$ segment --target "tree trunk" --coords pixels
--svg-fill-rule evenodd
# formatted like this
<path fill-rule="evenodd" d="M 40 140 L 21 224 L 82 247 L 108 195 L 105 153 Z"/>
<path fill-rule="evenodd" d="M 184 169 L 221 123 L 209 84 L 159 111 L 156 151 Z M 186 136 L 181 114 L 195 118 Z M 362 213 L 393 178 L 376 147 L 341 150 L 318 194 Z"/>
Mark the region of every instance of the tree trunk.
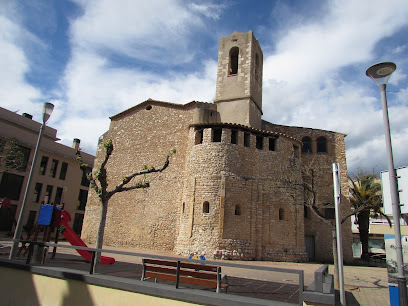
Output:
<path fill-rule="evenodd" d="M 107 210 L 108 204 L 108 199 L 101 199 L 102 204 L 101 207 L 100 221 L 98 231 L 97 233 L 96 246 L 97 249 L 102 249 L 104 236 L 104 232 L 106 223 Z M 101 252 L 97 252 L 96 255 L 96 259 L 94 265 L 94 270 L 96 273 L 98 269 L 99 270 L 100 261 L 101 257 Z"/>
<path fill-rule="evenodd" d="M 369 225 L 370 211 L 366 210 L 365 210 L 361 212 L 357 215 L 357 216 L 359 231 L 360 241 L 362 244 L 362 250 L 361 259 L 369 260 L 369 248 L 368 244 L 369 236 Z"/>

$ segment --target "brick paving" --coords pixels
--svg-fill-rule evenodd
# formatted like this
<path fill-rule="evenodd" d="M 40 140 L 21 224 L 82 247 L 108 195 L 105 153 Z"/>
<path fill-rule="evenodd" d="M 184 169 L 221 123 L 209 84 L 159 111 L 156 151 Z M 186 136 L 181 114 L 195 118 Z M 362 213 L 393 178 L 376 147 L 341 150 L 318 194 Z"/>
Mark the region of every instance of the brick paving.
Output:
<path fill-rule="evenodd" d="M 297 274 L 292 274 L 228 267 L 222 267 L 222 272 L 228 275 L 229 288 L 227 293 L 292 303 L 298 303 L 298 278 Z M 347 305 L 378 305 L 385 306 L 389 305 L 389 298 L 386 268 L 359 266 L 345 266 L 344 271 Z M 139 279 L 141 275 L 141 258 L 131 256 L 115 254 L 116 264 L 109 266 L 102 266 L 100 273 L 116 276 Z M 234 261 L 234 263 L 291 269 L 303 270 L 305 286 L 311 285 L 314 278 L 314 271 L 322 264 L 254 261 Z M 59 248 L 55 259 L 49 259 L 47 265 L 54 266 L 63 266 L 68 268 L 89 271 L 89 264 L 72 249 Z M 107 247 L 107 249 L 113 250 L 144 253 L 166 256 L 176 256 L 171 252 L 148 251 L 114 247 Z M 0 244 L 10 245 L 9 241 L 0 241 Z M 333 275 L 333 266 L 329 266 L 329 272 Z M 1 258 L 8 255 L 0 255 Z"/>

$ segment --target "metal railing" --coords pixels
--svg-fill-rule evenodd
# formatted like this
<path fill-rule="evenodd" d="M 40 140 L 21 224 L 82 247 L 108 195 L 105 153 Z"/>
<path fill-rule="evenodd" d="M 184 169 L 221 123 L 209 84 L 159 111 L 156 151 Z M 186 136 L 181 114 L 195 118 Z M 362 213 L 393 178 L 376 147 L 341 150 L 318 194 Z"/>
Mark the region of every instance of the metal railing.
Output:
<path fill-rule="evenodd" d="M 177 257 L 159 255 L 144 253 L 122 251 L 105 249 L 99 249 L 87 247 L 65 245 L 39 241 L 20 240 L 21 243 L 29 245 L 27 257 L 25 262 L 28 266 L 30 264 L 34 253 L 34 246 L 37 245 L 41 248 L 46 247 L 55 247 L 68 249 L 83 250 L 90 252 L 92 255 L 90 263 L 89 274 L 94 274 L 94 265 L 97 252 L 115 254 L 135 257 L 152 258 L 177 261 L 181 260 L 185 262 L 195 262 L 202 263 L 202 261 L 197 259 L 192 259 Z M 304 271 L 302 270 L 291 269 L 271 267 L 233 263 L 231 262 L 219 261 L 205 260 L 205 263 L 213 265 L 236 268 L 257 270 L 275 272 L 293 274 L 298 275 L 299 293 L 299 305 L 303 305 L 305 288 L 304 283 Z M 324 266 L 317 270 L 319 272 Z"/>

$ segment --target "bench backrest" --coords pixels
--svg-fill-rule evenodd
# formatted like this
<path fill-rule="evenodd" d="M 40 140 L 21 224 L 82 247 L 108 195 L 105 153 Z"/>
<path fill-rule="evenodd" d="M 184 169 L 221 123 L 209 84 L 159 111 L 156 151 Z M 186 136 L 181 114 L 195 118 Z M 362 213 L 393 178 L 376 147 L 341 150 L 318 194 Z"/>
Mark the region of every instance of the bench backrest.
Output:
<path fill-rule="evenodd" d="M 143 274 L 142 279 L 146 277 L 151 277 L 177 281 L 176 282 L 176 288 L 179 282 L 189 283 L 213 287 L 219 289 L 221 277 L 221 267 L 206 265 L 195 263 L 175 261 L 169 261 L 154 259 L 143 259 Z"/>

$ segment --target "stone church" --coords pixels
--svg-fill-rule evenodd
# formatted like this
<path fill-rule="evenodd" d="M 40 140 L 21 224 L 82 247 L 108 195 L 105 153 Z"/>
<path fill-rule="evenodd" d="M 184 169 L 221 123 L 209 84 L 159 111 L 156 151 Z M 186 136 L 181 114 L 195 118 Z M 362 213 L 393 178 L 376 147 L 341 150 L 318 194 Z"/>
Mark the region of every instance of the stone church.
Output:
<path fill-rule="evenodd" d="M 113 140 L 114 150 L 107 166 L 109 182 L 112 186 L 120 182 L 122 176 L 141 170 L 144 165 L 161 167 L 169 150 L 176 149 L 177 153 L 171 157 L 170 165 L 164 172 L 149 175 L 150 187 L 115 194 L 109 202 L 104 245 L 126 246 L 149 250 L 169 250 L 186 257 L 193 252 L 205 252 L 207 258 L 250 260 L 296 261 L 318 260 L 332 260 L 332 230 L 305 205 L 306 197 L 303 183 L 311 178 L 305 176 L 305 167 L 313 176 L 314 200 L 320 208 L 320 213 L 334 222 L 332 162 L 340 163 L 342 178 L 342 215 L 349 212 L 344 134 L 316 129 L 278 125 L 262 120 L 262 86 L 263 54 L 258 41 L 250 30 L 246 33 L 234 33 L 220 39 L 215 101 L 211 103 L 193 101 L 183 105 L 150 99 L 111 117 L 110 129 L 100 138 L 95 165 L 99 166 L 104 155 L 103 142 Z M 100 204 L 95 193 L 90 191 L 81 238 L 90 243 L 95 242 L 99 219 Z M 350 221 L 343 223 L 343 247 L 345 260 L 352 260 L 352 238 Z"/>

